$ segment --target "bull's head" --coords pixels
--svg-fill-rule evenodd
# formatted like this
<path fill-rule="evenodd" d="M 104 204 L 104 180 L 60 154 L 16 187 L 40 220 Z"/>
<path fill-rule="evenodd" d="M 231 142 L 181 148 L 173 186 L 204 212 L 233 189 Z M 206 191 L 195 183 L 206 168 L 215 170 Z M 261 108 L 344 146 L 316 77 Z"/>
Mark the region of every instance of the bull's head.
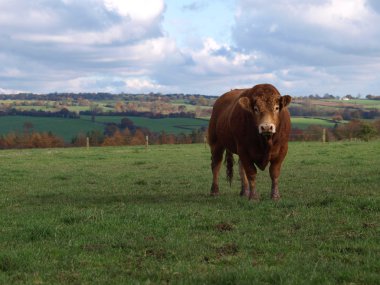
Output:
<path fill-rule="evenodd" d="M 257 125 L 259 134 L 266 136 L 271 136 L 275 133 L 278 128 L 280 119 L 280 114 L 284 107 L 286 107 L 291 101 L 291 96 L 287 95 L 281 96 L 277 89 L 273 86 L 269 84 L 262 84 L 254 86 L 254 87 L 243 92 L 239 99 L 239 103 L 242 108 L 252 114 L 254 118 Z"/>

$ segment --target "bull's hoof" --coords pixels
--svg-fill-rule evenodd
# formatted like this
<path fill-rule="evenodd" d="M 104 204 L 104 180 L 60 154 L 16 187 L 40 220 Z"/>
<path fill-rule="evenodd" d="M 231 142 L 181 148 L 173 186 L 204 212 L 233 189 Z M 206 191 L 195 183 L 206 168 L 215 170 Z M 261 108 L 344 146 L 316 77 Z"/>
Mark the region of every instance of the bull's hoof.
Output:
<path fill-rule="evenodd" d="M 250 192 L 249 196 L 249 200 L 252 201 L 258 201 L 260 200 L 260 196 L 259 193 L 255 192 Z"/>
<path fill-rule="evenodd" d="M 219 194 L 219 189 L 218 185 L 214 184 L 212 184 L 211 189 L 210 196 L 218 196 Z"/>
<path fill-rule="evenodd" d="M 279 201 L 281 197 L 279 193 L 272 193 L 271 195 L 271 199 L 274 201 Z"/>
<path fill-rule="evenodd" d="M 249 190 L 245 190 L 243 187 L 240 192 L 240 196 L 243 197 L 249 197 Z"/>

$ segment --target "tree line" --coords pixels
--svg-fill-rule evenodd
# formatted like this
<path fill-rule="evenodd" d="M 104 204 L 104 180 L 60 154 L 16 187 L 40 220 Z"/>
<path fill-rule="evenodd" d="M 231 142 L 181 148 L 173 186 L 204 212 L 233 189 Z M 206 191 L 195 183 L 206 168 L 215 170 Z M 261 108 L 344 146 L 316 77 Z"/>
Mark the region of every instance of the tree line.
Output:
<path fill-rule="evenodd" d="M 57 117 L 75 119 L 79 119 L 80 115 L 76 112 L 72 112 L 70 111 L 66 108 L 62 108 L 61 110 L 54 112 L 50 111 L 36 110 L 20 110 L 13 108 L 9 109 L 0 111 L 0 116 L 17 116 L 15 115 L 21 116 L 42 117 Z"/>
<path fill-rule="evenodd" d="M 153 102 L 159 100 L 168 102 L 174 100 L 181 100 L 193 105 L 200 104 L 204 104 L 204 106 L 212 106 L 217 97 L 210 95 L 193 94 L 175 93 L 168 94 L 154 93 L 143 94 L 139 93 L 137 94 L 123 93 L 115 94 L 104 92 L 98 92 L 92 93 L 88 92 L 80 93 L 68 93 L 64 92 L 60 93 L 54 92 L 55 93 L 43 94 L 28 93 L 8 94 L 0 94 L 0 100 L 21 100 L 54 101 L 64 101 L 71 100 L 78 101 L 82 100 L 101 101 L 107 100 L 112 101 L 130 101 Z"/>

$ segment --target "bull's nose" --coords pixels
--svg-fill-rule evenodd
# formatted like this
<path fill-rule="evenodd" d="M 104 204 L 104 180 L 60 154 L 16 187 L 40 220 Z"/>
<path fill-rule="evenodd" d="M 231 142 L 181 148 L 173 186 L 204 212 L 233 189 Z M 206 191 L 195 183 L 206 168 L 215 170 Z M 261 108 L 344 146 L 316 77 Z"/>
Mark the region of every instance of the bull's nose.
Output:
<path fill-rule="evenodd" d="M 260 134 L 265 133 L 270 133 L 272 134 L 276 132 L 276 128 L 274 124 L 270 123 L 264 123 L 259 125 L 259 132 Z"/>

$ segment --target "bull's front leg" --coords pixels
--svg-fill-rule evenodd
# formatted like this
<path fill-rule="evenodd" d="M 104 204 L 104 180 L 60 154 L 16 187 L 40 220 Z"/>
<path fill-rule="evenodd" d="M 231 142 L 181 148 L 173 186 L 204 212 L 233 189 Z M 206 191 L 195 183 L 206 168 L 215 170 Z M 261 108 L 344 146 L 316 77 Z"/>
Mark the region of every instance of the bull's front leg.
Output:
<path fill-rule="evenodd" d="M 271 194 L 271 198 L 276 201 L 280 199 L 280 195 L 278 186 L 279 182 L 279 178 L 281 169 L 281 166 L 282 162 L 275 161 L 271 163 L 269 170 L 272 183 Z"/>
<path fill-rule="evenodd" d="M 250 162 L 250 160 L 244 157 L 249 157 L 247 156 L 239 156 L 244 158 L 241 159 L 241 161 L 248 181 L 249 189 L 249 200 L 259 200 L 260 198 L 259 194 L 256 189 L 256 178 L 257 170 L 253 162 Z"/>

